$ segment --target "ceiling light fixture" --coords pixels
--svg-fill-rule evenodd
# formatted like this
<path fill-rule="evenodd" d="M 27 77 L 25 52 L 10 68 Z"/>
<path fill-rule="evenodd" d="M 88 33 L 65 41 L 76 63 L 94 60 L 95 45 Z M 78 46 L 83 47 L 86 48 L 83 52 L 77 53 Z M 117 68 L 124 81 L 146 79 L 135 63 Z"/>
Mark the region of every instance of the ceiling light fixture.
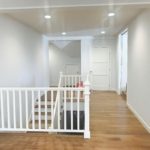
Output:
<path fill-rule="evenodd" d="M 101 34 L 106 34 L 106 32 L 105 31 L 101 31 Z"/>
<path fill-rule="evenodd" d="M 51 17 L 52 16 L 48 15 L 43 16 L 46 18 L 44 19 L 51 19 Z"/>
<path fill-rule="evenodd" d="M 66 35 L 67 33 L 66 32 L 62 32 L 62 35 Z"/>
<path fill-rule="evenodd" d="M 112 17 L 116 15 L 114 12 L 111 12 L 107 14 L 109 15 L 107 16 Z"/>

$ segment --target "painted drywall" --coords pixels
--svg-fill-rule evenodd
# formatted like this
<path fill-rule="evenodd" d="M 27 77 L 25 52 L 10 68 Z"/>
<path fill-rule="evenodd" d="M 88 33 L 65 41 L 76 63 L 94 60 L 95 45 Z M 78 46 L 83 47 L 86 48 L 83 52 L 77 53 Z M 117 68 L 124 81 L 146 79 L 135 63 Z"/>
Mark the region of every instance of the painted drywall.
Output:
<path fill-rule="evenodd" d="M 30 28 L 22 24 L 17 21 L 10 18 L 6 16 L 0 16 L 0 69 L 0 87 L 27 87 L 44 86 L 48 86 L 47 81 L 49 76 L 47 74 L 46 61 L 48 61 L 48 59 L 47 52 L 43 50 L 43 46 L 42 35 L 41 35 Z"/>
<path fill-rule="evenodd" d="M 51 43 L 50 42 L 49 53 L 49 59 L 50 75 L 50 85 L 53 86 L 58 86 L 59 72 L 64 72 L 65 74 L 65 68 L 67 64 L 75 64 L 79 65 L 79 69 L 81 66 L 81 58 L 80 54 L 74 53 L 75 50 L 79 51 L 80 46 L 74 46 L 73 47 L 73 43 L 72 46 L 68 46 L 70 45 L 70 42 L 67 46 L 60 48 L 60 46 L 57 46 Z M 76 44 L 80 45 L 80 41 L 79 40 L 77 44 L 76 41 L 74 44 L 76 45 Z M 68 54 L 69 48 L 71 52 L 69 52 Z M 79 70 L 79 74 L 81 73 Z"/>
<path fill-rule="evenodd" d="M 85 38 L 81 40 L 81 73 L 83 77 L 84 75 L 84 77 L 88 74 L 90 73 L 91 69 L 91 65 L 90 61 L 91 63 L 91 58 L 92 44 L 92 39 L 90 38 Z"/>
<path fill-rule="evenodd" d="M 41 34 L 40 34 L 29 27 L 5 15 L 0 15 L 0 70 L 0 87 L 44 87 L 49 85 L 48 64 L 48 51 L 44 50 L 43 46 L 44 40 L 44 39 Z M 16 117 L 18 117 L 19 111 L 18 104 L 19 106 L 18 99 L 18 93 L 16 93 Z M 2 93 L 4 94 L 4 114 L 7 115 L 6 108 L 6 93 Z M 10 112 L 11 116 L 13 113 L 13 109 L 11 109 Z M 23 120 L 25 120 L 25 114 L 23 114 Z M 24 105 L 24 98 L 22 101 L 23 107 Z M 31 96 L 29 96 L 30 101 L 28 102 L 31 102 Z M 5 118 L 5 123 L 7 126 L 7 122 Z M 29 115 L 31 109 L 29 107 Z M 12 105 L 12 101 L 11 100 L 10 105 Z M 12 97 L 11 93 L 9 97 Z M 9 117 L 13 118 L 12 116 Z"/>
<path fill-rule="evenodd" d="M 115 37 L 109 37 L 109 39 L 106 35 L 106 37 L 95 37 L 92 42 L 92 47 L 108 47 L 110 50 L 110 90 L 115 91 L 117 90 L 117 46 L 116 48 L 117 38 Z M 90 70 L 92 70 L 92 65 L 91 66 L 90 64 L 91 68 Z M 90 63 L 92 64 L 92 62 Z M 92 54 L 92 51 L 91 52 Z"/>
<path fill-rule="evenodd" d="M 129 33 L 129 41 L 128 62 L 128 99 L 127 101 L 129 106 L 142 123 L 144 124 L 146 128 L 150 131 L 150 18 L 150 10 L 149 12 L 148 10 L 143 12 L 130 24 L 128 29 Z"/>

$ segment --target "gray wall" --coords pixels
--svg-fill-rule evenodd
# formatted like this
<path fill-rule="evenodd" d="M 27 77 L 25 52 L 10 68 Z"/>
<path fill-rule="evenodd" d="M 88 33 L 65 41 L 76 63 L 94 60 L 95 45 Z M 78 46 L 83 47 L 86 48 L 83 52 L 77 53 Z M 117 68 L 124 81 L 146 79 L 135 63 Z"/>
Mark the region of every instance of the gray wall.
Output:
<path fill-rule="evenodd" d="M 137 117 L 138 117 L 148 130 L 150 131 L 150 11 L 145 11 L 136 18 L 129 26 L 129 42 L 128 63 L 128 104 Z"/>

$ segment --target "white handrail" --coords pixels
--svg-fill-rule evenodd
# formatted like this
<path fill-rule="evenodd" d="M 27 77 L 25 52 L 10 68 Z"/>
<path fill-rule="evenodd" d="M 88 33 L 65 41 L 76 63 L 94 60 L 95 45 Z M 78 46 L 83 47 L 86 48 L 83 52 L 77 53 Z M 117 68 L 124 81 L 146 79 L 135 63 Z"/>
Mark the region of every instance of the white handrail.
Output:
<path fill-rule="evenodd" d="M 54 121 L 56 113 L 56 112 L 58 101 L 60 97 L 59 96 L 59 92 L 62 82 L 62 74 L 63 76 L 62 72 L 60 72 L 59 79 L 58 88 L 57 92 L 56 99 L 54 106 L 53 118 L 52 123 L 54 126 Z M 53 107 L 53 106 L 52 105 L 52 107 Z"/>

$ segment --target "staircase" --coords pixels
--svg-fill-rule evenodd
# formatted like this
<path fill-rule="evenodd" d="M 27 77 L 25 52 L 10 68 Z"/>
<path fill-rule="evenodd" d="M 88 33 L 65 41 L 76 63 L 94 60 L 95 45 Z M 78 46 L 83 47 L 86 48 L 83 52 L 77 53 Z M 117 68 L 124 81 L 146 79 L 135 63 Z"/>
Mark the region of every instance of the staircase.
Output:
<path fill-rule="evenodd" d="M 53 95 L 53 105 L 52 107 L 51 98 L 51 92 L 47 92 L 47 105 L 45 105 L 45 95 L 42 95 L 41 98 L 36 100 L 34 108 L 34 120 L 33 119 L 32 121 L 32 116 L 31 114 L 31 118 L 29 122 L 29 129 L 32 129 L 32 122 L 34 121 L 35 125 L 35 129 L 39 129 L 39 99 L 40 101 L 40 111 L 41 109 L 40 113 L 41 127 L 41 129 L 45 129 L 45 128 L 47 125 L 47 128 L 50 128 L 51 126 L 51 121 L 52 123 L 51 117 L 52 119 L 51 114 L 51 108 L 54 107 L 55 102 L 56 98 L 56 96 L 57 92 L 54 92 Z M 45 111 L 47 115 L 46 119 L 47 117 L 47 123 L 46 123 L 45 118 Z M 45 127 L 45 124 L 48 124 L 46 125 Z M 47 108 L 47 112 L 46 110 Z"/>
<path fill-rule="evenodd" d="M 85 81 L 84 86 L 80 85 L 77 85 L 78 81 L 81 81 L 82 77 L 81 75 L 63 75 L 61 72 L 60 75 L 58 87 L 40 87 L 20 88 L 22 87 L 15 88 L 9 87 L 11 88 L 0 88 L 0 131 L 5 132 L 45 132 L 54 133 L 52 132 L 59 133 L 84 133 L 84 138 L 90 138 L 90 132 L 89 127 L 90 119 L 89 115 L 90 101 L 90 84 L 88 78 L 88 74 Z M 67 87 L 66 85 L 72 85 L 71 87 Z M 83 118 L 79 116 L 85 117 Z"/>

